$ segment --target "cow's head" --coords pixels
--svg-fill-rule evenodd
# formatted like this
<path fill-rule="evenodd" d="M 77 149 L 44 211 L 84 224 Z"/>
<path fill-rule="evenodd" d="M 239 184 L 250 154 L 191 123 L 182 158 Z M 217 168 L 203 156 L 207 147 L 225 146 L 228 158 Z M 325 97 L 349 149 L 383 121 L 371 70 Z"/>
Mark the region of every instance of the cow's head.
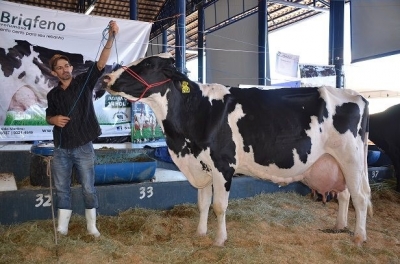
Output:
<path fill-rule="evenodd" d="M 114 72 L 105 76 L 103 80 L 103 86 L 110 94 L 119 95 L 133 101 L 147 97 L 154 93 L 160 93 L 163 95 L 166 91 L 168 86 L 165 84 L 175 81 L 188 80 L 187 76 L 179 72 L 175 67 L 173 57 L 168 53 L 163 53 L 158 55 L 140 59 L 126 66 L 122 66 L 121 68 Z"/>

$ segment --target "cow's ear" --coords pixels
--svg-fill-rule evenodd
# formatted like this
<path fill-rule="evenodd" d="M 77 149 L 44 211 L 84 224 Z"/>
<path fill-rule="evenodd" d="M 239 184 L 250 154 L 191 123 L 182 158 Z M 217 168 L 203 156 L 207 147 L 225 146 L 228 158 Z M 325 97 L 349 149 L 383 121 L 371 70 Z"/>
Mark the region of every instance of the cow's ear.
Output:
<path fill-rule="evenodd" d="M 189 80 L 187 76 L 184 74 L 180 72 L 173 66 L 170 66 L 163 68 L 163 72 L 166 77 L 172 80 L 177 81 L 187 81 Z"/>
<path fill-rule="evenodd" d="M 173 81 L 177 81 L 181 84 L 179 85 L 174 85 L 174 86 L 177 90 L 183 94 L 189 94 L 191 90 L 191 83 L 192 83 L 188 77 L 184 74 L 180 72 L 174 68 L 174 70 L 172 70 L 169 68 L 168 68 L 164 70 L 165 75 L 170 79 Z"/>
<path fill-rule="evenodd" d="M 169 78 L 173 80 L 181 81 L 183 80 L 187 80 L 187 76 L 177 70 L 175 63 L 175 61 L 173 58 L 169 58 L 169 62 L 163 70 L 164 70 L 164 74 Z"/>

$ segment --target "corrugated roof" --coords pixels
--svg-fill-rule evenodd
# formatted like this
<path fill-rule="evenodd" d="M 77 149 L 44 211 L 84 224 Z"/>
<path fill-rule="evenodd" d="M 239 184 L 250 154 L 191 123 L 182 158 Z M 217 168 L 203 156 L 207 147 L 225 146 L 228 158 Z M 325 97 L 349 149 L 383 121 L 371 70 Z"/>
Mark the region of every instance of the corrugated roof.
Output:
<path fill-rule="evenodd" d="M 315 15 L 325 10 L 329 10 L 329 6 L 330 0 L 295 0 L 291 1 L 281 0 L 270 0 L 268 3 L 268 30 L 270 32 L 297 22 Z M 102 16 L 113 18 L 130 19 L 130 0 L 99 0 L 95 1 L 73 0 L 62 0 L 58 1 L 42 0 L 8 0 L 11 2 L 65 11 L 80 13 L 84 13 L 93 2 L 96 5 L 90 15 Z M 161 33 L 163 29 L 167 29 L 167 41 L 172 53 L 174 53 L 175 41 L 174 26 L 177 17 L 175 3 L 177 2 L 173 0 L 138 0 L 137 20 L 147 22 L 153 23 L 150 39 L 154 38 Z M 208 5 L 216 2 L 219 0 L 186 0 L 186 49 L 196 49 L 198 45 L 198 14 L 197 10 L 201 4 Z M 257 10 L 256 8 L 249 10 L 244 14 L 238 15 L 237 19 Z M 187 60 L 197 57 L 197 54 L 187 54 Z"/>

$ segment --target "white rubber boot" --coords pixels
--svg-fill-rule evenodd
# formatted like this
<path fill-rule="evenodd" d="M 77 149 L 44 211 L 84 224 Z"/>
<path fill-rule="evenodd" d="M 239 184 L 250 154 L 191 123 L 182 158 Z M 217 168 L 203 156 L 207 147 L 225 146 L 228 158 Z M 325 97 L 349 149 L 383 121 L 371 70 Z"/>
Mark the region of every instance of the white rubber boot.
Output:
<path fill-rule="evenodd" d="M 85 209 L 85 215 L 87 223 L 87 229 L 88 233 L 96 237 L 98 237 L 100 236 L 100 232 L 98 230 L 96 226 L 96 208 L 91 208 L 93 209 Z"/>
<path fill-rule="evenodd" d="M 58 209 L 58 225 L 57 230 L 60 234 L 65 235 L 69 234 L 68 233 L 68 227 L 72 212 L 72 210 L 66 209 Z"/>

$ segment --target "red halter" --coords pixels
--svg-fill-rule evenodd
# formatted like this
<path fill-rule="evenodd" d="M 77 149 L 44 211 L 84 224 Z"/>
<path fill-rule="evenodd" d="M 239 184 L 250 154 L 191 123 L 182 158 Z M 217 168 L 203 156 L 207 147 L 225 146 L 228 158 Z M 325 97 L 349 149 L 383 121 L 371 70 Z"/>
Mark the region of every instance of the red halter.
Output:
<path fill-rule="evenodd" d="M 137 79 L 139 81 L 146 86 L 145 89 L 138 99 L 134 100 L 127 100 L 131 102 L 136 102 L 143 98 L 144 94 L 151 88 L 155 87 L 168 82 L 172 80 L 171 79 L 167 79 L 163 81 L 158 82 L 151 84 L 149 84 L 142 78 L 136 73 L 129 68 L 125 66 L 122 66 L 123 69 L 127 72 L 133 77 Z"/>

